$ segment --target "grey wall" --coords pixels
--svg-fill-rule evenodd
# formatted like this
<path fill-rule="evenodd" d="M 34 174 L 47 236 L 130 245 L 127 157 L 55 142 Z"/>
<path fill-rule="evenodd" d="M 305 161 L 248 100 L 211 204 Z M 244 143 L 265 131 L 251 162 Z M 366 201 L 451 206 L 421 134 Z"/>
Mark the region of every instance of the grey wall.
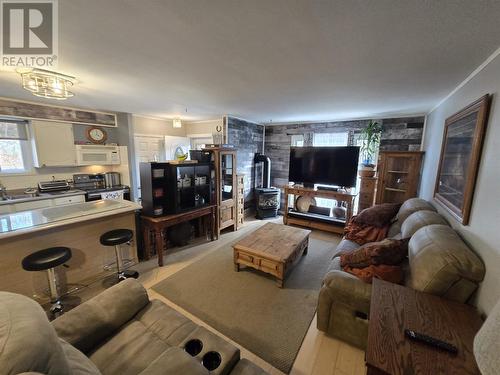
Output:
<path fill-rule="evenodd" d="M 428 115 L 424 143 L 425 154 L 420 196 L 432 201 L 440 154 L 445 119 L 487 93 L 493 94 L 493 98 L 480 165 L 473 201 L 469 226 L 463 226 L 454 219 L 435 202 L 434 204 L 460 234 L 481 257 L 486 265 L 486 276 L 477 293 L 477 305 L 480 311 L 488 313 L 500 297 L 500 233 L 499 229 L 500 207 L 498 200 L 498 189 L 500 185 L 500 99 L 498 95 L 500 88 L 500 59 L 498 55 L 493 61 L 435 110 Z"/>
<path fill-rule="evenodd" d="M 272 164 L 271 174 L 273 186 L 280 186 L 288 183 L 289 156 L 292 135 L 303 134 L 305 138 L 312 138 L 312 133 L 324 133 L 349 132 L 349 138 L 352 143 L 357 134 L 368 124 L 369 120 L 359 120 L 357 121 L 327 122 L 319 123 L 306 123 L 275 125 L 267 125 L 265 132 L 265 154 L 270 157 Z M 376 120 L 382 124 L 383 130 L 381 137 L 381 150 L 397 150 L 401 151 L 420 150 L 424 121 L 424 116 L 417 117 L 382 119 Z"/>
<path fill-rule="evenodd" d="M 237 150 L 237 174 L 245 174 L 245 209 L 254 209 L 254 188 L 255 178 L 260 183 L 259 176 L 256 177 L 256 172 L 258 176 L 260 170 L 254 171 L 254 157 L 256 153 L 263 153 L 264 126 L 259 124 L 228 116 L 227 119 L 227 142 L 235 146 Z"/>

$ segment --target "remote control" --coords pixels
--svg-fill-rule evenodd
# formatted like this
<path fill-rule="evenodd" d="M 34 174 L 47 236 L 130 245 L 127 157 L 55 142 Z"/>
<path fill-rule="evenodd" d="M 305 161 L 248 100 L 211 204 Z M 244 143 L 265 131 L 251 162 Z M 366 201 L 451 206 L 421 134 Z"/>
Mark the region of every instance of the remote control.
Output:
<path fill-rule="evenodd" d="M 405 334 L 408 338 L 412 340 L 421 342 L 428 345 L 447 351 L 454 354 L 457 354 L 458 350 L 455 346 L 451 344 L 441 340 L 407 329 L 405 329 Z"/>

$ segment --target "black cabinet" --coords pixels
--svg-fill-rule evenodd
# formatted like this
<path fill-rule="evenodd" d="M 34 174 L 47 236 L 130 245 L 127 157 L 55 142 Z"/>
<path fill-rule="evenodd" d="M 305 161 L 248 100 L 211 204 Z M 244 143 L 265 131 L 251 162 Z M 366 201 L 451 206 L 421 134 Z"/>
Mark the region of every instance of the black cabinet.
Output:
<path fill-rule="evenodd" d="M 159 163 L 140 163 L 141 187 L 141 195 L 144 215 L 151 216 L 159 216 L 170 214 L 180 213 L 213 204 L 215 197 L 214 175 L 215 176 L 213 163 L 181 164 Z"/>

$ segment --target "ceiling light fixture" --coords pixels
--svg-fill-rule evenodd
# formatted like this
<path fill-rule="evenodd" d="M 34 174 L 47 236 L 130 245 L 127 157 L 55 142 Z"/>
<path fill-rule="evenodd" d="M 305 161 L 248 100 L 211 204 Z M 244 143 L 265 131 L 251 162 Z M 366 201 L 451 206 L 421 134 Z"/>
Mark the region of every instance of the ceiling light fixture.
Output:
<path fill-rule="evenodd" d="M 64 100 L 74 96 L 74 93 L 69 90 L 76 82 L 75 77 L 42 69 L 34 68 L 32 69 L 28 69 L 18 70 L 18 72 L 22 78 L 22 87 L 30 92 L 34 95 L 40 97 L 59 100 Z"/>
<path fill-rule="evenodd" d="M 173 127 L 176 128 L 182 128 L 182 123 L 180 118 L 174 118 L 173 121 Z"/>

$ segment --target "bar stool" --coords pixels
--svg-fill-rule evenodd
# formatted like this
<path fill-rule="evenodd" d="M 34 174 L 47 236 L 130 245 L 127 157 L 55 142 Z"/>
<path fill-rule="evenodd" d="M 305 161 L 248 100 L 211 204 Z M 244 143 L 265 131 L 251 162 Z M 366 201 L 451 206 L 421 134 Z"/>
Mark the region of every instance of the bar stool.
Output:
<path fill-rule="evenodd" d="M 55 270 L 54 272 L 55 267 L 63 264 L 69 260 L 72 256 L 71 250 L 66 247 L 52 247 L 37 251 L 25 257 L 22 261 L 22 266 L 25 271 L 41 271 L 46 270 L 48 279 L 51 306 L 50 312 L 55 318 L 63 312 L 63 307 L 60 301 L 56 283 Z"/>
<path fill-rule="evenodd" d="M 133 231 L 128 229 L 116 229 L 107 232 L 100 236 L 100 243 L 105 246 L 115 246 L 115 251 L 117 266 L 117 271 L 118 281 L 124 280 L 128 278 L 138 278 L 139 274 L 137 271 L 131 270 L 123 270 L 123 262 L 120 250 L 120 245 L 125 243 L 129 244 L 133 237 Z"/>

